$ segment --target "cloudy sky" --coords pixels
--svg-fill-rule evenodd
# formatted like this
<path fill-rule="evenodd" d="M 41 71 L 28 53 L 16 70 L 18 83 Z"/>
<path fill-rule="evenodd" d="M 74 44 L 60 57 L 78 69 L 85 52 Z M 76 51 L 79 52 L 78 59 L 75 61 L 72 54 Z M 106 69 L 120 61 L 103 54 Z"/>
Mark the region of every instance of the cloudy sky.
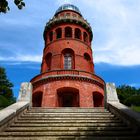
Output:
<path fill-rule="evenodd" d="M 137 87 L 140 87 L 140 21 L 140 0 L 40 0 L 24 0 L 27 6 L 22 10 L 18 10 L 16 6 L 9 0 L 9 4 L 11 9 L 7 14 L 0 14 L 0 66 L 5 67 L 8 73 L 8 77 L 14 84 L 14 92 L 15 96 L 17 96 L 21 81 L 30 81 L 31 78 L 40 72 L 40 67 L 42 56 L 42 52 L 44 47 L 43 34 L 44 27 L 47 22 L 54 14 L 60 5 L 67 3 L 71 3 L 77 6 L 80 10 L 85 19 L 87 19 L 92 27 L 94 36 L 92 44 L 93 52 L 96 74 L 100 75 L 106 82 L 114 82 L 117 86 L 119 85 L 126 84 Z"/>

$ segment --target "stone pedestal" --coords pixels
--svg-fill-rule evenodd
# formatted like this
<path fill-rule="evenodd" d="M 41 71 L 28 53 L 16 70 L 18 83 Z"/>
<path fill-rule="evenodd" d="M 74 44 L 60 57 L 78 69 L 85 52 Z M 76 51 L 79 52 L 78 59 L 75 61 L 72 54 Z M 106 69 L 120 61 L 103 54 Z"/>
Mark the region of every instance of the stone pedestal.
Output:
<path fill-rule="evenodd" d="M 30 103 L 32 106 L 32 84 L 28 82 L 24 82 L 22 83 L 21 84 L 21 85 L 18 97 L 17 102 L 22 101 L 26 101 Z"/>

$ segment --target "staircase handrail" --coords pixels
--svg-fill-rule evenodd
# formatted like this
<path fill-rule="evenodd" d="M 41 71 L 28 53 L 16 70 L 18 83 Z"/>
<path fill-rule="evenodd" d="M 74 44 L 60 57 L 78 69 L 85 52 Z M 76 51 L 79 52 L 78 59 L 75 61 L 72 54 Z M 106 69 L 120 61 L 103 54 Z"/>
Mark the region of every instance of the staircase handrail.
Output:
<path fill-rule="evenodd" d="M 21 102 L 17 102 L 5 108 L 0 111 L 0 131 L 6 126 L 4 125 L 8 125 L 8 122 L 13 118 L 23 111 L 24 110 L 28 108 L 30 104 L 28 101 L 19 101 Z"/>
<path fill-rule="evenodd" d="M 121 103 L 120 102 L 118 98 L 116 88 L 114 83 L 106 83 L 106 108 L 114 114 L 120 118 L 126 123 L 132 127 L 133 127 L 134 130 L 138 132 L 140 132 L 140 113 L 136 112 L 132 110 L 128 107 L 125 105 Z"/>

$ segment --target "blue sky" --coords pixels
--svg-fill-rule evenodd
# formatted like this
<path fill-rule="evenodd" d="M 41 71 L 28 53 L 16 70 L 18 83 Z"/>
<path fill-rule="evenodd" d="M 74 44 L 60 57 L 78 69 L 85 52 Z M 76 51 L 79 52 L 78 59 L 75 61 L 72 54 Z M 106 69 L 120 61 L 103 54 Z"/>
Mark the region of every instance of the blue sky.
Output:
<path fill-rule="evenodd" d="M 140 20 L 140 0 L 40 0 L 42 1 L 34 0 L 24 0 L 27 6 L 22 10 L 18 10 L 11 0 L 9 0 L 9 4 L 11 9 L 7 14 L 0 14 L 0 66 L 5 67 L 7 71 L 8 77 L 14 84 L 14 95 L 17 96 L 20 87 L 20 83 L 25 81 L 29 81 L 35 75 L 40 73 L 40 67 L 44 45 L 43 34 L 44 27 L 48 20 L 52 17 L 59 6 L 65 3 L 71 3 L 77 6 L 80 10 L 85 19 L 87 19 L 92 27 L 94 36 L 92 44 L 95 67 L 96 74 L 101 76 L 106 82 L 113 82 L 117 85 L 127 84 L 139 88 L 140 86 Z"/>

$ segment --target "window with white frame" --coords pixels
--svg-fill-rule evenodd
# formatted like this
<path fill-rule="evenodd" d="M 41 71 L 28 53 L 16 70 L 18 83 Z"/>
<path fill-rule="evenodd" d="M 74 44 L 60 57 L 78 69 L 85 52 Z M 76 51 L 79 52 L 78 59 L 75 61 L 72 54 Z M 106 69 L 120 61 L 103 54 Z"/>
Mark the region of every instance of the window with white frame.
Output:
<path fill-rule="evenodd" d="M 65 55 L 64 53 L 64 69 L 72 69 L 72 55 L 70 53 L 66 53 Z"/>

